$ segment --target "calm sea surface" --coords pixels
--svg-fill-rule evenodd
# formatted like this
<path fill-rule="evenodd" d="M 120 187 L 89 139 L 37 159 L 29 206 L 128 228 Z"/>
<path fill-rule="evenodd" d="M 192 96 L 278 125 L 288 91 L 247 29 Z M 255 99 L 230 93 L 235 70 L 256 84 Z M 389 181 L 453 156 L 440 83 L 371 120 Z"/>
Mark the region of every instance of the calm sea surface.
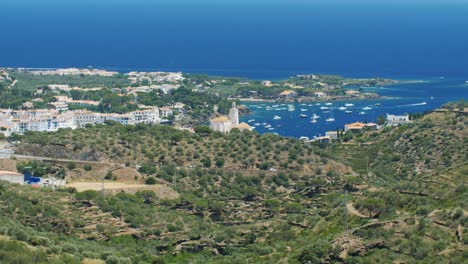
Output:
<path fill-rule="evenodd" d="M 288 111 L 288 105 L 275 103 L 244 103 L 252 110 L 252 115 L 240 117 L 242 122 L 247 122 L 252 126 L 256 127 L 255 130 L 261 133 L 277 133 L 284 136 L 312 138 L 316 136 L 324 135 L 326 131 L 343 129 L 345 124 L 358 121 L 363 122 L 377 122 L 379 115 L 392 114 L 402 115 L 408 113 L 420 113 L 435 109 L 448 102 L 463 99 L 468 100 L 468 80 L 453 78 L 437 78 L 416 83 L 407 83 L 383 87 L 366 88 L 363 90 L 376 92 L 391 99 L 367 100 L 330 101 L 299 103 L 293 103 L 294 111 Z M 316 123 L 311 122 L 314 114 L 321 117 L 316 118 Z M 330 123 L 325 120 L 330 117 L 336 119 Z"/>

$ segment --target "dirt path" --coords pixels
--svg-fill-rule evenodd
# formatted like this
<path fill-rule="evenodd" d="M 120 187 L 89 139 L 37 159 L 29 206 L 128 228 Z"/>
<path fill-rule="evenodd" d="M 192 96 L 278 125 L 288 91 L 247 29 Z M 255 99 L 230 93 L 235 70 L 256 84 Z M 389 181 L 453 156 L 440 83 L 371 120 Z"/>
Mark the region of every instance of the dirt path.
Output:
<path fill-rule="evenodd" d="M 6 88 L 8 89 L 12 89 L 14 87 L 17 82 L 17 80 L 15 80 Z"/>
<path fill-rule="evenodd" d="M 118 182 L 104 182 L 104 190 L 114 192 L 124 191 L 130 193 L 134 193 L 141 190 L 150 190 L 154 191 L 159 198 L 166 199 L 173 199 L 178 198 L 179 194 L 166 185 L 152 185 L 138 184 Z M 68 184 L 67 183 L 67 187 L 71 187 L 75 188 L 79 192 L 89 190 L 101 191 L 103 186 L 101 182 L 76 182 Z"/>
<path fill-rule="evenodd" d="M 363 218 L 368 218 L 368 216 L 364 215 L 355 208 L 352 203 L 348 203 L 347 205 L 347 209 L 349 214 L 357 216 Z"/>

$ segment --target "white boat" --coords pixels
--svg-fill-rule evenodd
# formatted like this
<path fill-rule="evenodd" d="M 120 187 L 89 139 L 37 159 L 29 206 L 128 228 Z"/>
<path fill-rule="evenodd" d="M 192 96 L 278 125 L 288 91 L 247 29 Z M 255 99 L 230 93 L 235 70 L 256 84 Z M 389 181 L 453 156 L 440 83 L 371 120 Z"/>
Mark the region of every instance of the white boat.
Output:
<path fill-rule="evenodd" d="M 366 113 L 362 111 L 362 112 L 357 113 L 360 115 L 365 115 Z"/>
<path fill-rule="evenodd" d="M 266 128 L 271 128 L 271 125 L 269 124 L 264 127 Z"/>
<path fill-rule="evenodd" d="M 309 141 L 308 140 L 310 139 L 308 137 L 302 136 L 298 139 L 301 140 Z"/>
<path fill-rule="evenodd" d="M 303 103 L 299 104 L 302 106 L 306 106 L 307 105 Z"/>
<path fill-rule="evenodd" d="M 349 110 L 346 110 L 345 113 L 347 114 L 351 114 L 353 112 Z"/>
<path fill-rule="evenodd" d="M 275 120 L 280 120 L 281 118 L 281 117 L 276 115 L 272 118 Z"/>
<path fill-rule="evenodd" d="M 346 103 L 345 106 L 350 107 L 354 106 L 354 104 L 350 103 Z"/>
<path fill-rule="evenodd" d="M 269 128 L 267 129 L 269 130 L 273 130 L 275 129 L 271 127 Z"/>
<path fill-rule="evenodd" d="M 316 103 L 315 105 L 320 106 L 321 104 L 320 103 Z"/>
<path fill-rule="evenodd" d="M 290 105 L 292 104 L 288 105 L 288 111 L 293 112 L 291 111 L 295 111 L 295 109 L 294 105 Z"/>
<path fill-rule="evenodd" d="M 307 111 L 307 109 L 302 108 L 299 110 L 303 112 Z"/>
<path fill-rule="evenodd" d="M 317 119 L 321 117 L 319 116 L 314 113 L 312 117 L 313 119 Z"/>
<path fill-rule="evenodd" d="M 346 107 L 340 107 L 337 109 L 342 110 L 346 110 Z"/>
<path fill-rule="evenodd" d="M 327 107 L 324 106 L 320 107 L 320 109 L 325 110 L 329 108 Z"/>
<path fill-rule="evenodd" d="M 251 129 L 256 129 L 256 127 L 252 126 Z"/>
<path fill-rule="evenodd" d="M 327 118 L 326 121 L 327 122 L 333 122 L 336 120 L 334 118 L 330 117 L 331 118 Z"/>
<path fill-rule="evenodd" d="M 258 123 L 254 123 L 255 126 L 260 126 L 260 123 L 256 122 Z"/>
<path fill-rule="evenodd" d="M 308 116 L 304 114 L 300 114 L 299 117 L 302 118 L 306 118 Z"/>
<path fill-rule="evenodd" d="M 364 110 L 371 110 L 372 108 L 367 106 L 362 109 Z"/>
<path fill-rule="evenodd" d="M 268 106 L 269 107 L 264 108 L 269 111 L 272 109 L 272 108 Z"/>
<path fill-rule="evenodd" d="M 317 120 L 315 119 L 313 119 L 309 122 L 313 123 L 317 123 Z"/>
<path fill-rule="evenodd" d="M 248 123 L 254 122 L 256 120 L 252 119 L 247 121 L 249 122 Z"/>
<path fill-rule="evenodd" d="M 329 105 L 328 106 L 332 105 L 332 103 L 325 103 L 325 105 Z"/>
<path fill-rule="evenodd" d="M 264 126 L 266 126 L 268 124 L 265 122 L 261 124 Z"/>

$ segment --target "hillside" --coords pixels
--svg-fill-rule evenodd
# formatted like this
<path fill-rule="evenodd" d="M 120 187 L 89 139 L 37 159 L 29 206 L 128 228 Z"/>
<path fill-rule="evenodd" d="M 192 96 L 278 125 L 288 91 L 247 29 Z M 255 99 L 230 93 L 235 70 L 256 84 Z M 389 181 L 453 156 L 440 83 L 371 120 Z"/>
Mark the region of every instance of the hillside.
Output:
<path fill-rule="evenodd" d="M 228 135 L 223 135 L 218 132 L 212 132 L 208 127 L 200 127 L 196 128 L 198 132 L 194 134 L 187 131 L 179 131 L 167 126 L 125 126 L 117 124 L 100 125 L 84 129 L 70 130 L 62 130 L 52 133 L 28 133 L 20 139 L 23 143 L 15 149 L 15 153 L 20 154 L 56 158 L 75 159 L 93 161 L 110 161 L 132 167 L 138 167 L 141 172 L 153 175 L 160 166 L 171 165 L 188 169 L 199 168 L 221 168 L 225 171 L 276 170 L 280 171 L 285 170 L 289 171 L 308 172 L 323 168 L 327 172 L 333 169 L 349 173 L 349 169 L 326 159 L 321 159 L 317 154 L 321 150 L 316 147 L 312 147 L 299 141 L 269 134 L 264 136 L 254 132 L 234 132 Z"/>
<path fill-rule="evenodd" d="M 409 125 L 355 135 L 350 141 L 325 145 L 310 145 L 297 140 L 248 132 L 235 132 L 225 136 L 200 127 L 192 134 L 160 126 L 127 127 L 116 125 L 102 126 L 40 134 L 32 133 L 19 138 L 22 142 L 16 149 L 22 153 L 55 158 L 88 159 L 102 162 L 108 167 L 78 165 L 55 168 L 56 163 L 38 163 L 31 169 L 55 176 L 61 168 L 68 180 L 92 179 L 100 180 L 103 173 L 113 167 L 138 172 L 134 181 L 143 182 L 153 177 L 161 184 L 173 189 L 179 195 L 168 197 L 160 194 L 158 189 L 116 194 L 91 191 L 77 192 L 73 189 L 53 190 L 0 184 L 0 206 L 2 210 L 0 225 L 0 258 L 9 263 L 16 261 L 43 263 L 77 263 L 101 260 L 107 263 L 420 263 L 463 263 L 467 250 L 466 222 L 468 218 L 466 176 L 468 172 L 466 135 L 467 115 L 453 108 L 421 116 Z M 132 179 L 121 172 L 117 178 L 109 177 L 108 181 L 124 182 Z"/>

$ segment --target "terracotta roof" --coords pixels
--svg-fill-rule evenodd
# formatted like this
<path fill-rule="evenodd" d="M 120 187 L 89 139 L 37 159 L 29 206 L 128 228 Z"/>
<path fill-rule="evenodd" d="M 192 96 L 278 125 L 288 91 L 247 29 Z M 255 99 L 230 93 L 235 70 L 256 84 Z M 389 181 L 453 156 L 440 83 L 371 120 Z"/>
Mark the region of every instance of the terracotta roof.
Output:
<path fill-rule="evenodd" d="M 349 124 L 345 125 L 348 127 L 357 128 L 362 128 L 366 126 L 366 124 L 360 122 L 356 122 L 354 123 Z"/>
<path fill-rule="evenodd" d="M 212 119 L 209 121 L 216 122 L 229 122 L 229 119 L 225 116 L 220 116 L 220 117 Z"/>
<path fill-rule="evenodd" d="M 16 172 L 8 171 L 0 171 L 0 175 L 11 175 L 20 176 L 24 176 L 21 174 Z"/>
<path fill-rule="evenodd" d="M 288 90 L 281 92 L 280 95 L 288 95 L 292 93 L 296 93 L 295 92 L 291 90 Z"/>
<path fill-rule="evenodd" d="M 359 91 L 353 90 L 348 90 L 344 92 L 347 94 L 359 94 Z"/>
<path fill-rule="evenodd" d="M 251 126 L 244 122 L 240 123 L 240 124 L 236 126 L 236 128 L 249 129 L 251 129 Z"/>

